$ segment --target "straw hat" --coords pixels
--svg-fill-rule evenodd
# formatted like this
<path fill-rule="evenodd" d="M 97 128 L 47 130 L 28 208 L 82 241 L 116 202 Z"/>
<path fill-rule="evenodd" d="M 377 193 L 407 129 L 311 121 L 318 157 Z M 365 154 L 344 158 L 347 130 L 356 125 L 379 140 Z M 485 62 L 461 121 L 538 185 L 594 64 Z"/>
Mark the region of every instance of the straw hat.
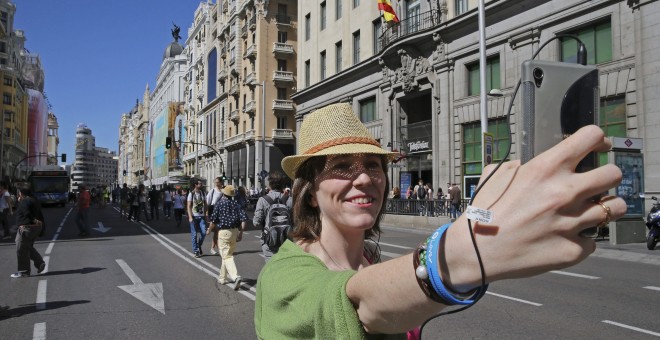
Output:
<path fill-rule="evenodd" d="M 330 105 L 317 110 L 308 115 L 303 121 L 300 129 L 298 141 L 298 155 L 288 156 L 282 160 L 282 168 L 289 177 L 293 179 L 297 170 L 307 159 L 317 156 L 364 153 L 384 155 L 388 156 L 389 161 L 398 154 L 383 149 L 368 131 L 352 110 L 351 105 L 347 103 L 339 103 Z"/>
<path fill-rule="evenodd" d="M 236 191 L 233 185 L 227 185 L 222 189 L 222 193 L 227 196 L 233 197 L 236 195 Z"/>

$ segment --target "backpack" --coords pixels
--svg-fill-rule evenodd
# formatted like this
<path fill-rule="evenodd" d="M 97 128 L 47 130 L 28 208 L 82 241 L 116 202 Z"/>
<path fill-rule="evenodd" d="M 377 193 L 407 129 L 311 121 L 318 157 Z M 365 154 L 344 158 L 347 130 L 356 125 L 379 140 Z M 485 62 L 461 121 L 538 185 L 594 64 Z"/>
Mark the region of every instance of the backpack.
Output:
<path fill-rule="evenodd" d="M 265 244 L 272 249 L 277 249 L 287 240 L 288 234 L 292 229 L 293 225 L 290 210 L 286 204 L 289 198 L 286 194 L 282 196 L 274 199 L 266 195 L 262 196 L 269 204 L 266 216 L 262 237 Z"/>
<path fill-rule="evenodd" d="M 417 192 L 417 197 L 418 199 L 422 199 L 426 198 L 427 194 L 427 192 L 423 185 L 418 185 Z"/>

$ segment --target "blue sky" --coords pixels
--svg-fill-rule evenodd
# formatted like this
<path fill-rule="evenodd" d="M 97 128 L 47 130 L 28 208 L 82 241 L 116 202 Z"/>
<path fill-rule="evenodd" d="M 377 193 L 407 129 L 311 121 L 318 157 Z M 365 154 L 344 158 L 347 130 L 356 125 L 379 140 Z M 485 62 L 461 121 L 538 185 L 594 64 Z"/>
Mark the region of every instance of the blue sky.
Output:
<path fill-rule="evenodd" d="M 200 0 L 115 0 L 111 1 L 91 0 L 87 1 L 73 0 L 14 0 L 16 7 L 14 29 L 23 30 L 27 39 L 26 48 L 32 53 L 39 54 L 45 73 L 45 90 L 59 123 L 59 153 L 67 153 L 67 164 L 74 160 L 75 129 L 78 123 L 86 123 L 96 138 L 96 145 L 117 151 L 118 131 L 121 114 L 127 112 L 134 106 L 137 98 L 141 101 L 147 84 L 153 89 L 165 48 L 172 40 L 171 32 L 172 22 L 180 26 L 182 38 L 179 42 L 183 45 Z"/>

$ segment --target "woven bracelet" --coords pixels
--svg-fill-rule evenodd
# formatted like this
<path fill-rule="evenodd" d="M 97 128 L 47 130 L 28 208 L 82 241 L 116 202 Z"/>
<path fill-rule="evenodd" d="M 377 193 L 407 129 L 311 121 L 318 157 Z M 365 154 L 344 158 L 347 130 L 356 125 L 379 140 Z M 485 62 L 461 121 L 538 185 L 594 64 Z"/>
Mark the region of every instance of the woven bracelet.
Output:
<path fill-rule="evenodd" d="M 444 304 L 448 304 L 448 302 L 442 299 L 435 291 L 431 285 L 425 263 L 421 263 L 421 260 L 425 261 L 426 243 L 422 243 L 415 250 L 413 254 L 413 268 L 415 269 L 415 273 L 418 285 L 425 295 L 434 301 L 440 303 Z"/>

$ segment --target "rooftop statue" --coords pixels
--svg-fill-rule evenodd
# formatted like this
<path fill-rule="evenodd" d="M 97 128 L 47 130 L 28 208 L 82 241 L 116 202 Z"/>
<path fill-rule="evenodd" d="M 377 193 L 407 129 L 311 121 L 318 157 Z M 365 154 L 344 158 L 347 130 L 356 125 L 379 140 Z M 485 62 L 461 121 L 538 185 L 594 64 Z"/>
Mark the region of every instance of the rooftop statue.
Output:
<path fill-rule="evenodd" d="M 180 31 L 180 27 L 173 23 L 174 28 L 171 31 L 171 33 L 176 43 L 179 39 L 181 39 L 181 36 L 179 35 Z"/>

